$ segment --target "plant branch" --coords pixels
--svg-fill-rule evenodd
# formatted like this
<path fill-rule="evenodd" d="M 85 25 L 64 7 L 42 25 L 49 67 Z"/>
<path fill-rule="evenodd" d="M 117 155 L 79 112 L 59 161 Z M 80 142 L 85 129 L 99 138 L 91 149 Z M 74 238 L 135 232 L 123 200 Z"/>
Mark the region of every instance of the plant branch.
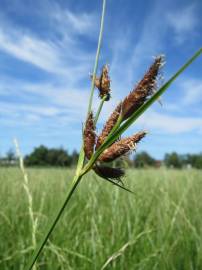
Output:
<path fill-rule="evenodd" d="M 50 222 L 43 238 L 39 244 L 38 245 L 34 253 L 29 261 L 28 266 L 24 269 L 31 270 L 33 266 L 40 254 L 49 237 L 54 229 L 62 214 L 67 204 L 71 198 L 82 178 L 82 176 L 85 174 L 81 174 L 81 170 L 82 170 L 85 157 L 84 151 L 83 148 L 83 144 L 82 144 L 77 165 L 77 167 L 74 179 L 72 181 L 71 186 L 63 203 L 63 204 L 55 216 Z M 94 67 L 93 73 L 93 77 L 91 86 L 91 90 L 90 95 L 88 108 L 87 115 L 88 116 L 92 106 L 92 102 L 93 98 L 94 90 L 95 79 L 97 71 L 99 57 L 103 33 L 104 21 L 106 4 L 106 0 L 103 0 L 102 12 L 101 19 L 100 30 L 97 49 Z M 101 110 L 103 108 L 100 108 L 100 112 Z M 99 111 L 98 118 L 100 113 Z"/>
<path fill-rule="evenodd" d="M 106 5 L 106 0 L 103 0 L 102 13 L 100 26 L 100 30 L 98 42 L 97 51 L 95 61 L 94 67 L 92 80 L 91 85 L 91 89 L 88 108 L 87 114 L 87 118 L 91 110 L 92 106 L 93 97 L 95 84 L 95 80 L 97 71 L 99 57 L 101 45 L 102 38 L 103 34 L 104 22 L 105 13 Z"/>
<path fill-rule="evenodd" d="M 107 97 L 106 94 L 102 99 L 100 103 L 99 107 L 96 113 L 94 120 L 95 126 L 97 122 L 101 111 L 105 101 Z"/>

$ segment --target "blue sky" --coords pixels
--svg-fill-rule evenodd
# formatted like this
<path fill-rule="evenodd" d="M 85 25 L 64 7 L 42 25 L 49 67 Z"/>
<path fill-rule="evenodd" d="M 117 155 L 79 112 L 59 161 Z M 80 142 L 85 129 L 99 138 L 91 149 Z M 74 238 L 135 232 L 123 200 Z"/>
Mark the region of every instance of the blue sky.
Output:
<path fill-rule="evenodd" d="M 92 71 L 96 49 L 99 29 L 101 6 L 101 1 L 34 0 L 1 0 L 0 19 L 0 152 L 1 156 L 12 146 L 14 136 L 19 140 L 23 154 L 29 153 L 34 147 L 43 144 L 52 147 L 62 146 L 70 151 L 79 148 L 81 141 L 81 130 L 87 107 L 90 85 L 89 75 Z M 107 117 L 117 103 L 132 89 L 153 61 L 153 56 L 165 53 L 166 61 L 163 71 L 164 81 L 168 78 L 198 49 L 202 46 L 202 4 L 201 0 L 189 1 L 183 0 L 179 1 L 161 0 L 152 1 L 108 0 L 104 32 L 99 69 L 107 62 L 110 66 L 112 100 L 106 104 L 98 127 L 99 131 Z M 162 158 L 166 152 L 176 151 L 180 153 L 197 153 L 202 151 L 202 57 L 199 58 L 172 86 L 162 98 L 163 108 L 157 103 L 128 130 L 126 136 L 144 128 L 149 131 L 148 135 L 138 147 L 138 151 L 146 150 L 156 158 Z M 94 112 L 98 105 L 99 101 L 95 92 L 94 105 Z"/>

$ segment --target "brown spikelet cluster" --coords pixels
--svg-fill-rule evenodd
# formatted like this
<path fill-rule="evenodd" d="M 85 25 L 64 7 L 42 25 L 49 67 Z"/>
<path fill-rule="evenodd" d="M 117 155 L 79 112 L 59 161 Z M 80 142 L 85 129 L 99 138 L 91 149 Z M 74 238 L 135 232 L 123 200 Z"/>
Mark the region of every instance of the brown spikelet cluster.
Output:
<path fill-rule="evenodd" d="M 144 131 L 140 132 L 138 132 L 138 133 L 130 137 L 121 139 L 120 141 L 114 143 L 101 154 L 98 160 L 101 162 L 109 162 L 113 161 L 118 158 L 126 154 L 131 150 L 134 150 L 136 147 L 136 145 L 144 136 L 145 138 L 146 132 Z"/>
<path fill-rule="evenodd" d="M 105 99 L 107 102 L 110 98 L 110 84 L 109 69 L 108 65 L 104 65 L 102 69 L 102 71 L 100 77 L 96 77 L 95 80 L 95 85 L 99 92 L 99 97 L 102 98 L 105 96 L 106 97 Z M 92 76 L 91 77 L 92 79 Z"/>
<path fill-rule="evenodd" d="M 101 133 L 98 137 L 96 145 L 96 150 L 101 146 L 111 131 L 115 125 L 121 112 L 121 104 L 120 102 L 112 113 L 109 118 L 106 122 L 106 124 L 105 124 Z"/>
<path fill-rule="evenodd" d="M 122 116 L 124 121 L 125 120 L 142 105 L 151 94 L 152 94 L 156 87 L 156 83 L 157 77 L 159 73 L 160 67 L 161 67 L 163 62 L 163 58 L 162 56 L 158 56 L 150 67 L 148 71 L 146 73 L 143 78 L 123 101 L 122 112 Z"/>
<path fill-rule="evenodd" d="M 163 64 L 164 57 L 158 56 L 150 67 L 146 73 L 143 78 L 123 101 L 119 103 L 106 122 L 99 136 L 96 138 L 94 122 L 92 113 L 90 113 L 85 126 L 84 135 L 84 149 L 86 157 L 90 159 L 93 154 L 105 141 L 117 123 L 119 118 L 121 122 L 120 125 L 136 111 L 149 97 L 153 93 L 157 86 L 157 81 L 160 69 Z M 120 181 L 122 183 L 121 179 L 124 175 L 124 171 L 120 168 L 115 168 L 103 166 L 102 162 L 103 163 L 111 162 L 125 155 L 132 150 L 136 150 L 136 144 L 141 141 L 141 139 L 145 137 L 146 133 L 144 130 L 132 136 L 115 141 L 106 149 L 101 153 L 94 165 L 93 169 L 97 174 L 103 178 L 107 179 Z M 106 96 L 110 97 L 110 82 L 108 66 L 106 64 L 102 70 L 101 76 L 95 78 L 95 85 L 99 91 L 99 95 L 102 99 L 105 95 Z"/>
<path fill-rule="evenodd" d="M 88 158 L 86 159 L 90 159 L 94 151 L 95 140 L 96 140 L 95 128 L 93 116 L 93 112 L 89 113 L 88 117 L 85 124 L 84 132 L 83 136 L 84 140 L 84 148 L 85 156 Z"/>
<path fill-rule="evenodd" d="M 101 177 L 106 179 L 117 180 L 118 182 L 122 180 L 121 179 L 124 175 L 125 173 L 123 169 L 117 168 L 113 168 L 104 166 L 96 165 L 93 169 L 96 173 L 97 174 Z"/>

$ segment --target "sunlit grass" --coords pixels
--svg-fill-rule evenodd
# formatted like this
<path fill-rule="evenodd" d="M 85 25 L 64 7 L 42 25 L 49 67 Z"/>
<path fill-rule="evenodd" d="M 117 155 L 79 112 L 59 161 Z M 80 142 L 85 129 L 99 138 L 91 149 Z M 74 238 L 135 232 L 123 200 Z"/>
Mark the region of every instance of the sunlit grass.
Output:
<path fill-rule="evenodd" d="M 127 172 L 127 185 L 135 191 L 135 195 L 129 194 L 91 174 L 87 175 L 74 195 L 71 203 L 53 233 L 38 262 L 38 269 L 102 269 L 130 269 L 200 269 L 202 265 L 202 221 L 201 217 L 202 209 L 201 191 L 202 187 L 202 175 L 200 171 L 190 170 L 179 171 L 162 169 L 160 170 L 131 170 Z M 1 208 L 0 213 L 0 269 L 24 269 L 30 255 L 33 251 L 31 244 L 31 224 L 29 218 L 26 195 L 22 186 L 21 172 L 17 169 L 0 168 L 0 182 L 1 186 L 0 197 Z M 57 210 L 65 196 L 68 184 L 68 179 L 72 178 L 74 172 L 64 169 L 28 169 L 31 193 L 32 191 L 34 213 L 38 216 L 39 220 L 37 239 L 40 239 L 44 231 L 47 221 Z"/>

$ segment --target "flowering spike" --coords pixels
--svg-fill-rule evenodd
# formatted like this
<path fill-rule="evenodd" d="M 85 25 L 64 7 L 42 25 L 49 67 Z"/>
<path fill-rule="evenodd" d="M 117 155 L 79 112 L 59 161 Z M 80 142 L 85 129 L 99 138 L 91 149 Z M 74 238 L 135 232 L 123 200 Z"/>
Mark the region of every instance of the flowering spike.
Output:
<path fill-rule="evenodd" d="M 102 99 L 105 95 L 106 97 L 105 101 L 108 101 L 110 98 L 110 84 L 109 69 L 108 65 L 104 65 L 102 69 L 101 76 L 95 78 L 95 85 L 99 91 L 99 97 Z M 92 75 L 91 78 L 92 80 Z"/>
<path fill-rule="evenodd" d="M 116 142 L 113 144 L 102 153 L 98 159 L 101 162 L 109 162 L 113 161 L 118 158 L 124 155 L 130 151 L 136 149 L 136 145 L 144 136 L 145 138 L 146 132 L 144 131 L 142 131 L 130 137 L 121 139 L 120 141 Z"/>
<path fill-rule="evenodd" d="M 163 56 L 160 56 L 156 57 L 154 62 L 150 67 L 143 78 L 123 101 L 122 112 L 122 116 L 124 121 L 128 118 L 147 100 L 148 96 L 152 95 L 154 90 L 156 87 L 157 77 L 159 73 L 159 71 L 163 64 Z"/>
<path fill-rule="evenodd" d="M 94 170 L 96 174 L 105 179 L 109 179 L 119 181 L 117 182 L 122 182 L 121 179 L 125 174 L 124 170 L 120 168 L 114 168 L 103 166 L 98 165 L 94 166 L 93 170 Z"/>
<path fill-rule="evenodd" d="M 97 142 L 96 147 L 95 149 L 97 150 L 103 143 L 115 125 L 117 121 L 121 111 L 121 103 L 119 103 L 113 112 L 108 119 L 101 133 L 98 138 Z"/>
<path fill-rule="evenodd" d="M 95 139 L 96 141 L 95 127 L 94 123 L 93 114 L 94 113 L 90 112 L 86 121 L 85 127 L 84 130 L 84 148 L 85 156 L 89 159 L 90 159 L 94 151 Z"/>

